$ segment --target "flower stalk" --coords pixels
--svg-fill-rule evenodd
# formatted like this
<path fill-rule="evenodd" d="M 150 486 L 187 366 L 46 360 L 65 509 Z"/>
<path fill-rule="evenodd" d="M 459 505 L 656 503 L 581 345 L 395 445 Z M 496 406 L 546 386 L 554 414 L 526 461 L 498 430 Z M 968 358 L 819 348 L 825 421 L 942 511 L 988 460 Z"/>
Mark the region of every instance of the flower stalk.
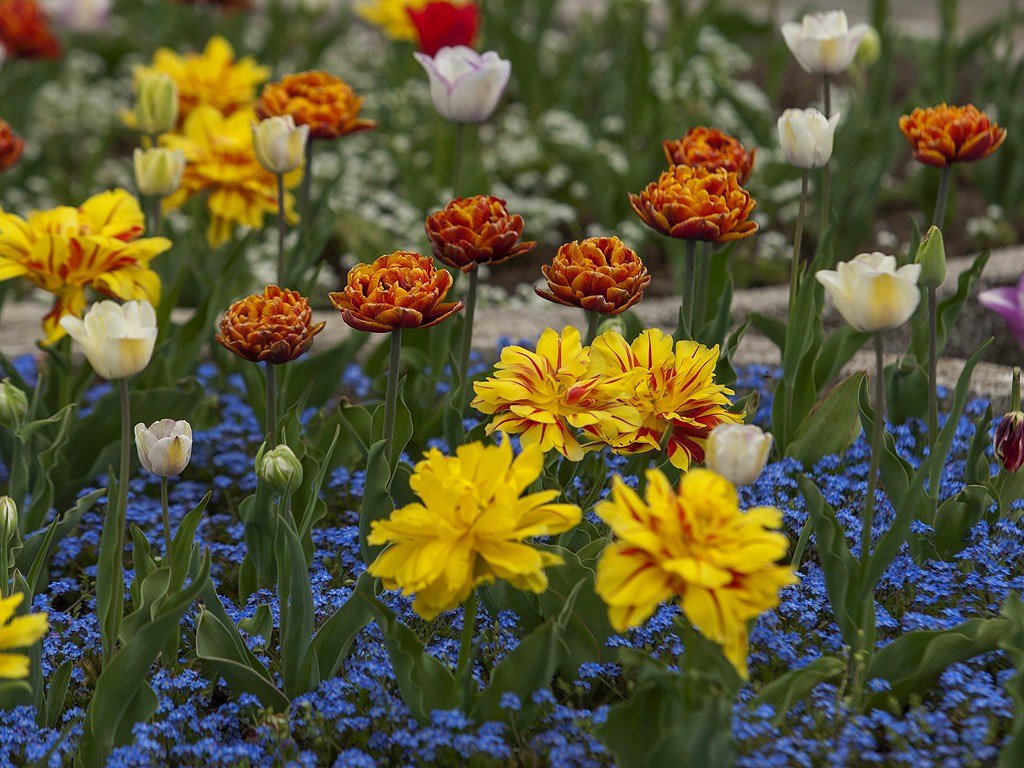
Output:
<path fill-rule="evenodd" d="M 460 397 L 459 402 L 460 409 L 465 407 L 466 394 L 472 392 L 469 382 L 469 370 L 473 328 L 478 289 L 479 275 L 479 269 L 472 269 L 468 274 L 468 284 L 465 302 L 464 322 L 460 354 L 460 369 L 463 393 Z"/>
<path fill-rule="evenodd" d="M 821 186 L 821 222 L 819 238 L 824 238 L 830 217 L 830 185 L 831 179 L 829 162 L 827 160 L 822 167 Z M 823 113 L 826 118 L 831 118 L 831 78 L 826 72 L 823 76 Z"/>
<path fill-rule="evenodd" d="M 286 285 L 285 276 L 285 247 L 286 225 L 285 200 L 285 189 L 284 174 L 276 173 L 277 185 L 278 215 L 278 226 L 277 283 L 281 286 Z M 303 183 L 303 188 L 305 191 L 305 180 L 308 176 L 308 165 Z M 307 147 L 311 145 L 311 141 L 307 143 Z"/>
<path fill-rule="evenodd" d="M 169 578 L 173 584 L 172 563 L 172 539 L 169 515 L 168 492 L 168 480 L 166 476 L 161 476 L 160 487 L 161 485 L 161 506 L 165 549 L 164 562 L 168 569 L 169 573 Z"/>
<path fill-rule="evenodd" d="M 276 366 L 268 361 L 265 365 L 266 393 L 266 416 L 268 436 L 268 443 L 271 448 L 277 446 L 278 424 L 277 393 L 277 385 Z"/>
<path fill-rule="evenodd" d="M 583 346 L 588 347 L 593 343 L 596 338 L 601 316 L 598 312 L 586 310 L 585 313 L 586 313 L 588 322 L 587 334 Z"/>
<path fill-rule="evenodd" d="M 802 269 L 801 264 L 801 249 L 804 226 L 809 184 L 809 169 L 804 169 L 802 176 L 802 182 L 797 221 L 794 236 L 793 254 L 791 268 L 789 299 L 789 317 L 792 318 Z"/>
<path fill-rule="evenodd" d="M 685 334 L 689 337 L 693 335 L 694 301 L 696 286 L 696 253 L 697 241 L 693 239 L 685 240 L 683 286 L 682 305 L 679 318 L 685 318 L 686 322 Z M 680 334 L 685 329 L 679 328 L 676 335 L 681 338 Z"/>
<path fill-rule="evenodd" d="M 397 458 L 394 454 L 394 438 L 398 393 L 399 375 L 401 356 L 401 345 L 402 329 L 398 327 L 391 331 L 389 365 L 384 409 L 383 437 L 386 441 L 386 453 L 390 467 L 394 468 Z"/>
<path fill-rule="evenodd" d="M 300 204 L 301 218 L 303 222 L 308 222 L 310 214 L 311 196 L 311 186 L 313 174 L 314 137 L 310 136 L 306 144 L 304 151 L 304 165 L 303 176 L 300 190 L 301 200 Z"/>
<path fill-rule="evenodd" d="M 871 439 L 871 453 L 869 469 L 867 495 L 866 495 L 862 525 L 861 560 L 865 561 L 870 553 L 876 493 L 880 460 L 882 432 L 884 425 L 886 406 L 885 400 L 883 335 L 880 330 L 874 334 L 876 365 L 874 381 L 874 401 L 875 411 Z"/>

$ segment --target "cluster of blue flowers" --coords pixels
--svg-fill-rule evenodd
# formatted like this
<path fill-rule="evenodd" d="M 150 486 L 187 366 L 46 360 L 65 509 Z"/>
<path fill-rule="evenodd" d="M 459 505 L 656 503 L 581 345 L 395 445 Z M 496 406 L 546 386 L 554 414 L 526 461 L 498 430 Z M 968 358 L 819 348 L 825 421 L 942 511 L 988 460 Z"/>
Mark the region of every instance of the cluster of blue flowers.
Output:
<path fill-rule="evenodd" d="M 562 766 L 610 766 L 613 759 L 595 735 L 612 705 L 627 693 L 617 663 L 584 663 L 574 680 L 558 680 L 552 691 L 537 691 L 532 699 L 544 712 L 541 722 L 519 729 L 515 719 L 525 703 L 512 693 L 501 700 L 507 723 L 478 723 L 455 711 L 435 711 L 428 725 L 419 725 L 401 700 L 379 631 L 372 623 L 358 637 L 339 675 L 295 700 L 286 714 L 265 711 L 254 697 L 233 693 L 195 660 L 188 642 L 189 616 L 178 666 L 154 668 L 150 679 L 161 701 L 153 722 L 136 724 L 133 743 L 115 750 L 109 766 L 336 766 L 340 767 L 546 764 Z M 993 764 L 1012 717 L 1012 703 L 1003 686 L 1014 670 L 1003 653 L 992 653 L 948 667 L 934 689 L 901 708 L 854 711 L 836 685 L 821 685 L 774 726 L 775 712 L 753 699 L 765 682 L 824 655 L 845 653 L 812 546 L 800 569 L 801 581 L 783 592 L 780 606 L 758 619 L 751 633 L 750 678 L 734 707 L 733 728 L 744 768 L 803 766 L 964 766 Z M 91 688 L 99 640 L 93 593 L 96 552 L 104 511 L 102 502 L 86 515 L 77 533 L 60 541 L 48 588 L 36 598 L 34 609 L 50 611 L 52 628 L 44 642 L 43 663 L 46 676 L 68 658 L 76 662 L 66 711 L 55 729 L 41 727 L 29 706 L 0 713 L 0 765 L 70 765 Z M 915 561 L 906 548 L 893 562 L 876 590 L 880 645 L 914 629 L 951 627 L 969 618 L 994 616 L 1010 594 L 1024 589 L 1024 524 L 1001 520 L 974 526 L 965 547 L 951 559 Z M 220 387 L 220 423 L 196 433 L 188 477 L 171 483 L 172 522 L 176 524 L 212 486 L 215 495 L 197 535 L 214 556 L 214 578 L 229 597 L 245 550 L 241 525 L 233 508 L 253 486 L 252 458 L 261 435 L 238 378 L 221 379 L 208 364 L 197 372 L 207 388 Z M 314 533 L 315 552 L 310 571 L 317 621 L 322 621 L 346 600 L 362 567 L 353 502 L 362 496 L 363 472 L 341 467 L 330 472 L 323 492 L 329 514 Z M 862 438 L 842 458 L 827 457 L 809 472 L 835 508 L 855 553 L 860 541 L 859 505 L 867 486 L 868 447 Z M 741 489 L 742 506 L 767 505 L 783 509 L 786 534 L 795 541 L 808 517 L 795 477 L 803 468 L 790 459 L 771 464 L 755 485 Z M 678 608 L 666 604 L 643 626 L 609 640 L 610 647 L 642 647 L 671 662 L 683 649 L 672 627 Z M 461 610 L 442 617 L 429 630 L 411 611 L 410 600 L 394 594 L 386 602 L 427 640 L 430 652 L 451 664 L 457 657 Z M 154 552 L 162 552 L 158 480 L 141 472 L 130 485 L 129 519 L 149 536 Z M 492 616 L 481 610 L 477 627 L 484 659 L 500 659 L 514 646 L 520 629 L 511 611 Z M 983 403 L 972 403 L 958 430 L 947 482 L 952 490 L 962 487 L 963 457 Z M 743 369 L 737 387 L 761 391 L 758 420 L 768 420 L 773 370 Z M 894 426 L 897 445 L 904 455 L 919 462 L 921 424 Z M 259 605 L 268 605 L 276 623 L 276 596 L 259 590 L 242 605 L 227 606 L 234 621 L 253 616 Z M 366 394 L 371 385 L 355 366 L 345 374 L 346 388 Z M 880 535 L 891 520 L 892 507 L 881 496 L 874 534 Z M 257 655 L 265 655 L 264 638 L 247 637 Z M 623 465 L 619 457 L 609 457 L 611 472 Z M 884 691 L 887 683 L 874 679 L 870 689 Z"/>

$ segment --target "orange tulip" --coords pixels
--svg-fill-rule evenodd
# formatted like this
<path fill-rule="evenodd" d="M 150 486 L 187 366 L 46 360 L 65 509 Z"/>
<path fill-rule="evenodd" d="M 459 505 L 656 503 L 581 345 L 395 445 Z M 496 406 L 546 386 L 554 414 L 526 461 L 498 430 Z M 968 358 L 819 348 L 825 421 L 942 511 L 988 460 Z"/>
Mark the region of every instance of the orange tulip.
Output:
<path fill-rule="evenodd" d="M 536 286 L 536 293 L 547 300 L 568 306 L 574 306 L 605 315 L 621 313 L 639 301 L 651 279 L 645 266 L 635 252 L 627 247 L 617 237 L 595 237 L 562 245 L 558 250 L 551 265 L 543 265 L 541 269 L 547 281 L 548 291 Z"/>
<path fill-rule="evenodd" d="M 357 97 L 349 85 L 341 79 L 322 71 L 308 71 L 284 77 L 280 83 L 270 83 L 265 86 L 256 106 L 256 112 L 260 119 L 278 115 L 291 115 L 297 125 L 310 125 L 310 138 L 335 139 L 343 135 L 376 127 L 376 122 L 357 118 L 363 102 L 363 97 Z"/>
<path fill-rule="evenodd" d="M 297 292 L 272 285 L 265 287 L 263 294 L 254 294 L 232 304 L 219 324 L 220 333 L 214 337 L 222 346 L 249 361 L 282 364 L 298 358 L 310 348 L 314 338 L 325 326 L 324 322 L 313 325 L 309 302 Z"/>
<path fill-rule="evenodd" d="M 699 166 L 712 170 L 721 169 L 736 173 L 739 185 L 745 184 L 749 178 L 754 166 L 756 154 L 756 147 L 749 151 L 735 138 L 718 130 L 704 127 L 696 127 L 689 130 L 680 140 L 664 140 L 663 146 L 670 165 L 682 165 Z"/>
<path fill-rule="evenodd" d="M 649 227 L 663 234 L 680 239 L 724 242 L 745 238 L 755 233 L 758 225 L 748 218 L 756 203 L 740 185 L 736 173 L 719 170 L 714 172 L 698 166 L 675 165 L 662 173 L 658 181 L 650 183 L 639 195 L 629 194 L 630 202 L 634 210 Z"/>
<path fill-rule="evenodd" d="M 379 257 L 371 264 L 358 264 L 350 270 L 344 291 L 330 293 L 329 298 L 347 324 L 358 330 L 383 333 L 403 328 L 429 327 L 442 321 L 463 308 L 463 302 L 444 303 L 444 299 L 453 282 L 452 274 L 442 269 L 435 269 L 432 260 L 417 253 L 399 251 Z"/>
<path fill-rule="evenodd" d="M 58 58 L 61 53 L 60 44 L 49 28 L 47 18 L 40 4 L 33 0 L 0 0 L 0 48 L 5 49 L 7 56 L 25 58 Z"/>
<path fill-rule="evenodd" d="M 0 119 L 0 172 L 12 167 L 20 158 L 24 149 L 24 141 L 12 131 L 11 127 L 4 120 Z"/>
<path fill-rule="evenodd" d="M 533 249 L 537 243 L 530 241 L 518 243 L 523 227 L 522 216 L 508 214 L 505 201 L 496 197 L 482 195 L 466 198 L 458 198 L 448 203 L 443 210 L 430 214 L 424 226 L 435 257 L 448 266 L 466 272 L 473 270 L 477 264 L 496 264 Z"/>
<path fill-rule="evenodd" d="M 963 106 L 949 106 L 944 103 L 936 107 L 927 109 L 917 108 L 909 115 L 902 116 L 899 121 L 900 129 L 912 145 L 914 158 L 920 162 L 931 166 L 944 167 L 956 162 L 966 162 L 984 158 L 996 150 L 1005 140 L 1007 130 L 991 122 L 986 114 L 970 104 Z"/>

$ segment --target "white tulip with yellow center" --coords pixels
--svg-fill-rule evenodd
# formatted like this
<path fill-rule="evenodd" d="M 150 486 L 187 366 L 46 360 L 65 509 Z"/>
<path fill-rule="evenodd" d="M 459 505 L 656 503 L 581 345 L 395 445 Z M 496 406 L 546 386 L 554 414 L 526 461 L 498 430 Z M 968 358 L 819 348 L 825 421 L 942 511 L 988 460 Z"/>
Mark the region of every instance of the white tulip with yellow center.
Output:
<path fill-rule="evenodd" d="M 156 315 L 153 306 L 147 301 L 129 301 L 122 304 L 108 300 L 103 300 L 92 305 L 83 320 L 67 314 L 62 318 L 60 324 L 71 337 L 81 345 L 89 362 L 97 374 L 108 380 L 122 379 L 139 372 L 147 366 L 152 355 L 157 335 Z"/>
<path fill-rule="evenodd" d="M 912 316 L 920 300 L 918 281 L 922 269 L 921 264 L 909 264 L 897 269 L 895 256 L 875 252 L 861 254 L 846 262 L 838 264 L 836 270 L 820 270 L 814 276 L 825 287 L 843 318 L 857 331 L 874 332 L 900 326 Z"/>
<path fill-rule="evenodd" d="M 805 71 L 811 74 L 832 75 L 844 72 L 851 64 L 863 39 L 871 29 L 870 25 L 862 23 L 850 27 L 845 12 L 841 10 L 805 15 L 800 23 L 789 22 L 782 25 L 781 31 L 786 43 L 796 60 Z"/>

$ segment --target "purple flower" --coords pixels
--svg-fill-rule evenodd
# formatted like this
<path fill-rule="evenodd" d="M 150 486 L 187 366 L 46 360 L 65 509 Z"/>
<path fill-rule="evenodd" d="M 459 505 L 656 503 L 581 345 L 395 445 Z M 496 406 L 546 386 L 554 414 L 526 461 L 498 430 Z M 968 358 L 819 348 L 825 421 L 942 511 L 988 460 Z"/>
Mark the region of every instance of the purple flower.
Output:
<path fill-rule="evenodd" d="M 1002 315 L 1006 321 L 1009 329 L 1020 345 L 1024 348 L 1024 274 L 1022 276 L 1016 287 L 1003 287 L 987 290 L 979 294 L 978 301 L 985 307 L 995 311 Z"/>

